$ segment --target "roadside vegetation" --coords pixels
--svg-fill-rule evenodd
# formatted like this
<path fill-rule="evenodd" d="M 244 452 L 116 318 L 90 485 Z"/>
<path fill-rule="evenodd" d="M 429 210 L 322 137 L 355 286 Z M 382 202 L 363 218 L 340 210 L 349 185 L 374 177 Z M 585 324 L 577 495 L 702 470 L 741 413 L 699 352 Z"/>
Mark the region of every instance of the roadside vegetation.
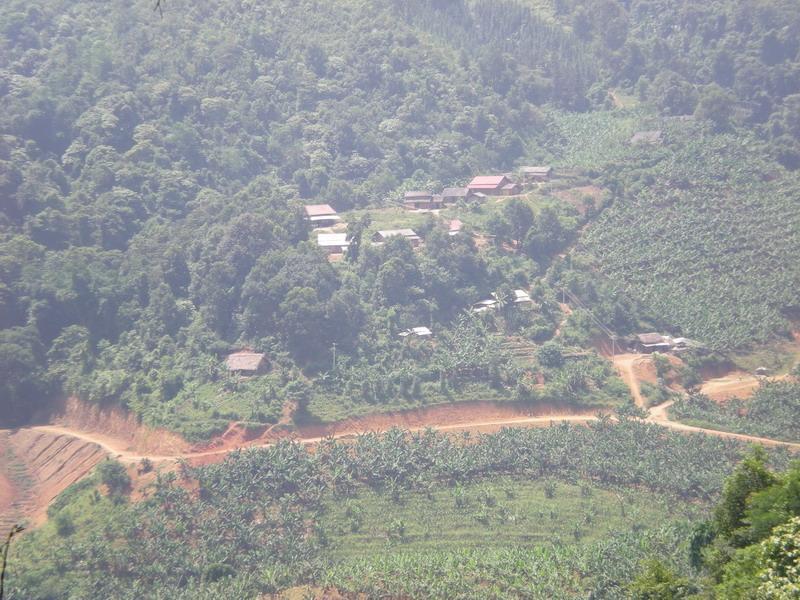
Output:
<path fill-rule="evenodd" d="M 762 383 L 752 396 L 745 400 L 736 398 L 723 402 L 716 402 L 701 394 L 694 394 L 676 401 L 670 409 L 670 417 L 691 425 L 795 442 L 800 441 L 800 423 L 797 418 L 800 413 L 800 385 L 795 381 L 776 381 Z"/>

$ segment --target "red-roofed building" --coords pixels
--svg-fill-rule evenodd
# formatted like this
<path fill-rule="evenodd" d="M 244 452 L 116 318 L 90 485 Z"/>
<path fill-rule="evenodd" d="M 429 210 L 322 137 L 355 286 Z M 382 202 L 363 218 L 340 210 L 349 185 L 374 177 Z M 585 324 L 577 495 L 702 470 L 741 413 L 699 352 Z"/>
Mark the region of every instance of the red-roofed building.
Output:
<path fill-rule="evenodd" d="M 469 191 L 475 193 L 479 192 L 488 195 L 502 195 L 504 186 L 508 185 L 511 181 L 504 175 L 498 175 L 496 176 L 477 176 L 471 181 L 467 187 Z"/>

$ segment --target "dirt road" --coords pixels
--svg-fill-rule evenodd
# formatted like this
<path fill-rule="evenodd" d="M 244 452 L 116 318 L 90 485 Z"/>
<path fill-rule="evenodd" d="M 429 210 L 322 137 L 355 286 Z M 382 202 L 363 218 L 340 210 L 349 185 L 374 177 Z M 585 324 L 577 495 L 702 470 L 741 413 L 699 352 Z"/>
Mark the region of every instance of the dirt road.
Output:
<path fill-rule="evenodd" d="M 63 426 L 48 425 L 31 427 L 30 430 L 59 435 L 72 436 L 84 441 L 94 443 L 110 455 L 124 463 L 137 463 L 146 458 L 155 463 L 185 459 L 187 460 L 224 455 L 236 450 L 249 447 L 253 448 L 270 447 L 277 442 L 256 443 L 228 448 L 164 455 L 145 454 L 129 450 L 126 442 L 119 440 L 112 440 L 108 436 L 78 431 Z M 552 423 L 567 422 L 584 423 L 597 419 L 591 414 L 553 414 L 544 416 L 503 418 L 442 425 L 426 425 L 403 428 L 409 431 L 422 431 L 429 428 L 439 431 L 487 431 L 516 426 L 546 426 Z M 287 439 L 307 445 L 313 445 L 330 438 L 336 439 L 351 438 L 369 432 L 382 433 L 390 428 L 372 429 L 344 429 L 328 435 L 309 437 L 288 437 Z"/>
<path fill-rule="evenodd" d="M 646 355 L 636 354 L 618 354 L 613 357 L 613 362 L 623 380 L 629 388 L 632 396 L 637 406 L 641 408 L 646 408 L 646 404 L 641 392 L 638 378 L 635 373 L 634 369 L 636 364 L 646 359 Z"/>
<path fill-rule="evenodd" d="M 199 464 L 221 460 L 225 455 L 238 449 L 268 447 L 275 444 L 280 438 L 269 433 L 251 440 L 233 437 L 216 440 L 217 447 L 172 450 L 169 446 L 160 451 L 148 451 L 151 446 L 137 448 L 130 437 L 87 431 L 68 424 L 34 426 L 17 431 L 14 435 L 32 440 L 30 444 L 39 443 L 38 437 L 50 436 L 40 441 L 45 451 L 23 449 L 28 456 L 36 455 L 31 465 L 41 480 L 37 505 L 42 513 L 51 500 L 67 485 L 90 471 L 93 465 L 104 456 L 111 456 L 128 465 L 139 463 L 145 458 L 155 463 L 173 463 L 180 460 L 186 460 Z M 560 422 L 587 423 L 597 419 L 594 414 L 568 412 L 556 406 L 539 406 L 537 414 L 508 403 L 485 402 L 447 405 L 381 415 L 372 415 L 326 426 L 308 426 L 285 436 L 289 439 L 307 445 L 314 445 L 327 438 L 339 439 L 352 438 L 367 432 L 382 433 L 393 427 L 400 427 L 409 431 L 421 431 L 429 428 L 445 432 L 465 431 L 476 432 L 493 432 L 505 427 L 541 427 Z M 782 446 L 794 451 L 800 451 L 800 444 L 692 426 L 670 420 L 668 414 L 671 400 L 649 410 L 646 422 L 685 433 L 698 433 L 768 446 Z M 649 357 L 638 354 L 623 354 L 612 357 L 614 364 L 638 407 L 645 408 L 646 402 L 641 393 L 639 374 L 648 377 L 645 364 Z M 74 443 L 75 455 L 80 464 L 67 464 L 71 459 L 65 458 L 59 463 L 51 454 L 64 444 L 69 444 L 71 439 Z M 14 486 L 6 479 L 0 481 L 0 506 L 8 507 L 13 501 Z M 71 474 L 62 482 L 46 486 L 53 476 L 50 472 Z M 11 432 L 0 430 L 0 438 L 7 439 Z"/>
<path fill-rule="evenodd" d="M 698 427 L 670 420 L 667 411 L 674 401 L 668 401 L 660 405 L 651 408 L 645 421 L 678 431 L 699 433 L 768 446 L 781 446 L 800 451 L 800 443 L 794 443 L 754 436 Z M 646 402 L 641 393 L 639 379 L 636 374 L 636 367 L 649 359 L 648 355 L 636 354 L 621 354 L 613 357 L 614 364 L 623 380 L 629 388 L 636 405 L 642 408 L 646 408 Z M 745 381 L 743 385 L 752 387 L 751 381 Z"/>

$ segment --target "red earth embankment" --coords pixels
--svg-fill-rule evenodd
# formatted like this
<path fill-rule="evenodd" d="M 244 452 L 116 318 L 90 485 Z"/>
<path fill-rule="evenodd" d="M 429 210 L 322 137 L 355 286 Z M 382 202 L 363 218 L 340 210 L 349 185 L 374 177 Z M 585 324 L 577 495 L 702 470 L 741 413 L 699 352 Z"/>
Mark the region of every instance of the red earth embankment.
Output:
<path fill-rule="evenodd" d="M 24 469 L 24 477 L 27 483 L 27 490 L 11 489 L 13 500 L 20 514 L 11 514 L 12 518 L 32 518 L 36 521 L 43 517 L 48 504 L 71 484 L 81 479 L 98 463 L 106 458 L 107 452 L 95 444 L 72 436 L 47 433 L 29 429 L 20 429 L 5 436 L 9 451 L 15 458 L 15 466 L 19 469 Z"/>
<path fill-rule="evenodd" d="M 192 445 L 178 435 L 170 431 L 143 426 L 134 415 L 120 408 L 114 407 L 101 407 L 81 401 L 74 397 L 68 399 L 55 409 L 47 419 L 48 424 L 60 426 L 88 433 L 98 434 L 117 441 L 121 440 L 128 444 L 128 449 L 145 454 L 178 454 L 188 451 Z"/>

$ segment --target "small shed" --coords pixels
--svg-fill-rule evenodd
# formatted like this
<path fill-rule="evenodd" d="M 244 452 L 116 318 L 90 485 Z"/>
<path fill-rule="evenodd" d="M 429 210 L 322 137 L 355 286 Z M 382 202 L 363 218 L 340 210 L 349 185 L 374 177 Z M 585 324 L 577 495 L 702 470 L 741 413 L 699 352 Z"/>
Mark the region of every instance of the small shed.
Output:
<path fill-rule="evenodd" d="M 635 343 L 636 349 L 640 352 L 645 353 L 662 352 L 669 351 L 671 347 L 670 341 L 660 334 L 656 333 L 637 334 Z"/>
<path fill-rule="evenodd" d="M 493 298 L 482 300 L 473 304 L 471 308 L 471 312 L 476 313 L 481 313 L 489 311 L 494 309 L 498 306 L 498 301 Z"/>
<path fill-rule="evenodd" d="M 472 192 L 479 192 L 488 195 L 502 195 L 504 186 L 511 183 L 507 176 L 503 175 L 493 175 L 489 176 L 478 176 L 474 177 L 467 187 Z"/>
<path fill-rule="evenodd" d="M 267 371 L 268 362 L 264 353 L 258 353 L 250 351 L 240 351 L 228 355 L 226 362 L 226 366 L 229 372 L 231 372 L 246 376 L 256 375 Z"/>
<path fill-rule="evenodd" d="M 350 243 L 347 239 L 347 233 L 320 233 L 317 238 L 318 246 L 324 249 L 329 254 L 341 254 L 345 252 L 349 246 Z"/>
<path fill-rule="evenodd" d="M 526 183 L 531 183 L 547 181 L 553 175 L 553 170 L 551 166 L 525 166 L 520 169 L 521 180 Z"/>
<path fill-rule="evenodd" d="M 308 205 L 304 206 L 305 218 L 313 227 L 329 227 L 334 225 L 341 221 L 335 210 L 328 204 L 320 204 L 316 205 Z"/>
<path fill-rule="evenodd" d="M 463 223 L 458 219 L 454 219 L 449 221 L 448 228 L 448 235 L 452 236 L 456 235 L 462 231 L 463 227 Z"/>
<path fill-rule="evenodd" d="M 630 141 L 631 145 L 651 145 L 660 144 L 662 141 L 662 130 L 652 130 L 650 131 L 637 131 L 632 137 Z"/>
<path fill-rule="evenodd" d="M 381 230 L 376 232 L 372 237 L 372 241 L 377 244 L 381 244 L 393 237 L 402 237 L 408 240 L 412 247 L 417 247 L 421 242 L 421 238 L 412 229 L 404 228 L 405 229 L 389 230 Z"/>
<path fill-rule="evenodd" d="M 502 195 L 509 196 L 517 195 L 521 193 L 522 189 L 520 185 L 512 182 L 513 183 L 508 183 L 501 188 Z"/>
<path fill-rule="evenodd" d="M 532 300 L 529 295 L 526 291 L 517 288 L 514 292 L 514 298 L 513 302 L 516 304 L 532 304 Z"/>

